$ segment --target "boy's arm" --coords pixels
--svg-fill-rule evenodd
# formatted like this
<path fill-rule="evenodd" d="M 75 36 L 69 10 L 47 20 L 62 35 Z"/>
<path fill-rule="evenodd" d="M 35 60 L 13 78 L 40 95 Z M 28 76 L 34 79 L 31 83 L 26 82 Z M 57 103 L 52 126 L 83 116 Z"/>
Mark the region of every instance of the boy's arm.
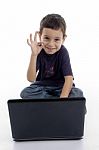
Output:
<path fill-rule="evenodd" d="M 27 79 L 28 81 L 32 82 L 36 80 L 36 66 L 37 56 L 32 54 L 31 55 L 29 66 L 27 72 Z"/>
<path fill-rule="evenodd" d="M 42 44 L 44 43 L 38 42 L 37 41 L 37 36 L 39 33 L 40 32 L 36 31 L 34 36 L 34 40 L 33 41 L 32 34 L 30 34 L 30 39 L 27 39 L 27 43 L 31 48 L 31 53 L 32 51 L 31 55 L 28 69 L 27 74 L 27 80 L 31 82 L 35 81 L 36 79 L 36 65 L 37 57 L 40 52 L 42 49 Z"/>
<path fill-rule="evenodd" d="M 65 76 L 65 80 L 62 90 L 60 97 L 60 98 L 67 97 L 68 97 L 72 87 L 73 83 L 73 76 Z"/>

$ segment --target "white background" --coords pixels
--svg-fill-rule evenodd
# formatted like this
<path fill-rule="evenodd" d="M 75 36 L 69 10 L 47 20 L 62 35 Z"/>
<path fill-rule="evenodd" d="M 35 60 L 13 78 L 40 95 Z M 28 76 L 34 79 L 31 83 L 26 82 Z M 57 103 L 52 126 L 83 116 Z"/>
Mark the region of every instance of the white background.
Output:
<path fill-rule="evenodd" d="M 68 146 L 68 149 L 83 150 L 99 150 L 99 145 L 98 141 L 99 137 L 99 101 L 99 66 L 98 68 L 99 60 L 99 9 L 98 0 L 59 0 L 61 1 L 53 0 L 35 0 L 37 1 L 29 0 L 23 0 L 25 1 L 17 0 L 4 0 L 0 2 L 0 131 L 0 150 L 10 150 L 35 149 L 45 149 L 47 144 L 49 144 L 48 149 L 64 149 Z M 26 86 L 30 84 L 26 79 L 26 73 L 29 61 L 31 51 L 26 42 L 27 38 L 28 38 L 30 33 L 33 33 L 37 30 L 39 30 L 39 25 L 40 21 L 43 17 L 50 13 L 57 13 L 63 16 L 66 21 L 67 25 L 67 38 L 64 44 L 67 48 L 69 52 L 73 71 L 75 80 L 74 81 L 77 87 L 81 88 L 84 92 L 87 102 L 87 111 L 85 126 L 85 138 L 81 141 L 67 141 L 41 142 L 15 143 L 12 141 L 9 122 L 7 106 L 7 100 L 14 98 L 20 98 L 20 91 Z"/>

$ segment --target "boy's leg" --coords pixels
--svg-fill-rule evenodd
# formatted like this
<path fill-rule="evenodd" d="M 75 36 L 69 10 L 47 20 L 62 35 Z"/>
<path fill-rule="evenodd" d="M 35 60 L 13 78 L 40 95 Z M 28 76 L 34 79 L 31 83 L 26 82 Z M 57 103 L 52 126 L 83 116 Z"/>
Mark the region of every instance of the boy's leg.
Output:
<path fill-rule="evenodd" d="M 55 87 L 51 87 L 47 86 L 46 89 L 47 93 L 50 95 L 52 95 L 52 97 L 58 97 L 59 99 L 62 89 L 62 87 L 61 86 L 57 87 L 59 86 Z M 84 97 L 83 94 L 82 90 L 78 88 L 74 87 L 71 89 L 71 91 L 68 97 Z"/>
<path fill-rule="evenodd" d="M 28 87 L 24 88 L 20 94 L 21 98 L 28 98 L 26 99 L 31 98 L 29 99 L 36 98 L 51 98 L 58 97 L 59 99 L 62 89 L 62 87 L 50 87 L 48 86 L 44 87 L 39 85 L 33 84 L 32 84 Z M 80 88 L 73 87 L 69 95 L 69 97 L 83 97 L 83 93 L 82 90 L 78 89 Z"/>
<path fill-rule="evenodd" d="M 35 85 L 37 84 L 32 84 L 28 87 L 24 88 L 20 94 L 20 97 L 24 99 L 28 99 L 41 98 L 47 99 L 48 98 L 52 98 L 56 97 L 56 95 L 52 93 L 54 93 L 54 87 L 45 86 Z"/>
<path fill-rule="evenodd" d="M 30 86 L 23 89 L 20 94 L 20 97 L 26 99 L 40 98 L 42 98 L 44 97 L 44 94 L 43 87 L 38 85 L 32 84 Z"/>
<path fill-rule="evenodd" d="M 62 87 L 57 87 L 59 86 L 55 87 L 57 86 L 47 86 L 46 85 L 45 90 L 47 94 L 46 97 L 51 98 L 59 98 L 61 93 Z"/>
<path fill-rule="evenodd" d="M 70 95 L 69 93 L 69 97 L 84 97 L 83 92 L 81 89 L 74 87 L 71 89 Z"/>

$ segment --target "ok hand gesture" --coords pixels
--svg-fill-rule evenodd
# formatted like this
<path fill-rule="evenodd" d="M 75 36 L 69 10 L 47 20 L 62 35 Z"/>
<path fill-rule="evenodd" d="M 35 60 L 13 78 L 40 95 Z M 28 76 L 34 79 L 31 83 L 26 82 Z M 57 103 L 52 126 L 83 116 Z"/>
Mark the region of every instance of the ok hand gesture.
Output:
<path fill-rule="evenodd" d="M 40 32 L 36 31 L 34 36 L 34 40 L 33 41 L 32 34 L 30 34 L 30 39 L 27 39 L 27 44 L 31 47 L 32 53 L 34 56 L 37 56 L 40 52 L 43 47 L 43 43 L 41 42 L 37 42 L 37 34 L 39 37 L 39 33 Z"/>

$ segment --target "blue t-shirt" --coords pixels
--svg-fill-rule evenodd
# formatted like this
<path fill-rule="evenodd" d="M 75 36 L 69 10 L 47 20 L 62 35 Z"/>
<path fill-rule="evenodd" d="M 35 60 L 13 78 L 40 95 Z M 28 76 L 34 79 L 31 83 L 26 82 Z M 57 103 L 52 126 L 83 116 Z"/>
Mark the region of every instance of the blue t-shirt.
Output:
<path fill-rule="evenodd" d="M 48 86 L 52 86 L 63 85 L 65 80 L 64 76 L 73 76 L 72 70 L 70 62 L 69 54 L 66 48 L 62 45 L 59 51 L 58 51 L 53 54 L 47 54 L 44 50 L 43 48 L 37 57 L 36 71 L 37 70 L 39 70 L 36 80 L 35 84 L 45 85 Z"/>

